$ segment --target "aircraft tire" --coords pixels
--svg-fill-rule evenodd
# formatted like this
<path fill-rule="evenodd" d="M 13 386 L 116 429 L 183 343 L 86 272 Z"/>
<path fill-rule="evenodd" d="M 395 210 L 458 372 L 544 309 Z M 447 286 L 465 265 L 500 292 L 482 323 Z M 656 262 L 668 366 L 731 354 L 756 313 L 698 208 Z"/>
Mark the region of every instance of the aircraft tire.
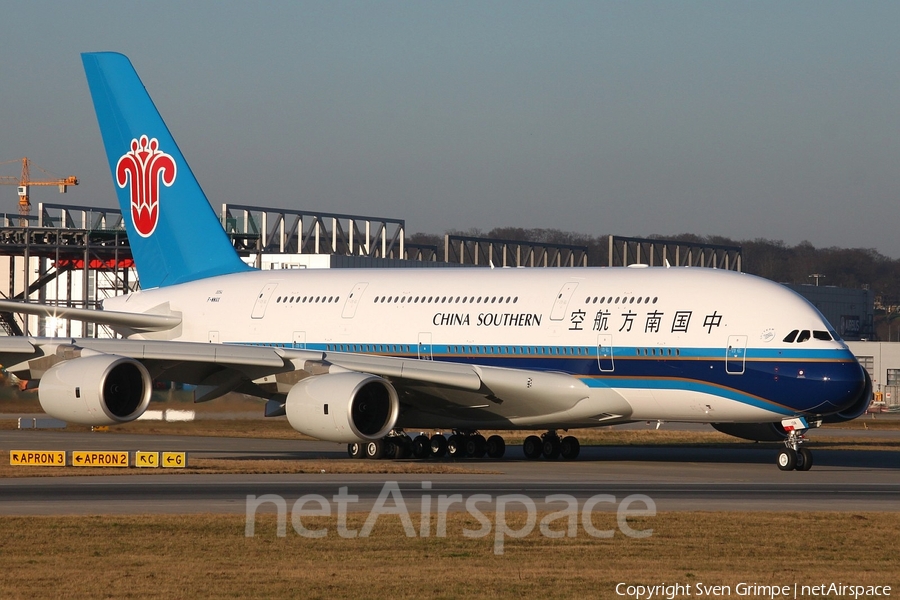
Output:
<path fill-rule="evenodd" d="M 446 455 L 448 447 L 447 440 L 443 435 L 435 434 L 430 438 L 430 448 L 432 456 L 439 458 L 443 457 Z"/>
<path fill-rule="evenodd" d="M 542 455 L 542 444 L 541 440 L 537 435 L 527 436 L 523 443 L 523 452 L 526 458 L 530 460 L 536 460 Z"/>
<path fill-rule="evenodd" d="M 565 436 L 560 442 L 560 454 L 564 460 L 575 460 L 578 456 L 580 452 L 580 444 L 577 438 L 573 436 Z"/>
<path fill-rule="evenodd" d="M 412 442 L 410 438 L 404 435 L 403 437 L 395 438 L 391 441 L 395 449 L 393 459 L 407 459 L 411 457 L 412 453 Z"/>
<path fill-rule="evenodd" d="M 467 456 L 480 459 L 484 457 L 486 452 L 486 440 L 481 434 L 465 437 L 465 452 Z"/>
<path fill-rule="evenodd" d="M 797 457 L 796 470 L 801 471 L 806 471 L 810 470 L 813 464 L 813 459 L 811 451 L 806 448 L 802 448 L 797 452 Z"/>
<path fill-rule="evenodd" d="M 413 439 L 411 448 L 413 457 L 419 459 L 428 458 L 431 454 L 431 440 L 426 435 L 418 435 Z"/>
<path fill-rule="evenodd" d="M 387 455 L 388 445 L 384 440 L 373 440 L 365 443 L 365 458 L 376 460 L 383 459 Z"/>
<path fill-rule="evenodd" d="M 466 439 L 464 436 L 457 434 L 453 434 L 447 441 L 447 455 L 451 458 L 463 458 L 466 454 Z"/>
<path fill-rule="evenodd" d="M 557 436 L 553 435 L 552 436 L 548 435 L 542 442 L 542 453 L 545 458 L 551 460 L 557 459 L 560 455 L 561 447 L 560 440 Z"/>
<path fill-rule="evenodd" d="M 797 455 L 795 451 L 789 448 L 785 448 L 778 453 L 776 462 L 779 469 L 783 471 L 787 471 L 794 470 L 797 464 Z"/>
<path fill-rule="evenodd" d="M 348 454 L 350 458 L 357 459 L 365 458 L 364 451 L 365 453 L 364 444 L 357 442 L 348 444 Z"/>
<path fill-rule="evenodd" d="M 488 457 L 495 459 L 502 458 L 505 453 L 505 441 L 500 435 L 491 435 L 486 441 L 486 449 Z"/>

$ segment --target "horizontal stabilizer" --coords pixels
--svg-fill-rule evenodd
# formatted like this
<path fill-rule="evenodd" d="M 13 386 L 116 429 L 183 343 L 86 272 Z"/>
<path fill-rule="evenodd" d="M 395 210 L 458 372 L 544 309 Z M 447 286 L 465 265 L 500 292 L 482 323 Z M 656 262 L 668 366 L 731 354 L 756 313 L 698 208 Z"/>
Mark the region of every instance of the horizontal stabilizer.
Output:
<path fill-rule="evenodd" d="M 117 326 L 145 332 L 170 330 L 181 324 L 181 316 L 121 312 L 53 306 L 4 300 L 0 300 L 0 312 L 10 312 L 20 314 L 28 314 L 61 319 L 82 321 L 104 325 Z"/>

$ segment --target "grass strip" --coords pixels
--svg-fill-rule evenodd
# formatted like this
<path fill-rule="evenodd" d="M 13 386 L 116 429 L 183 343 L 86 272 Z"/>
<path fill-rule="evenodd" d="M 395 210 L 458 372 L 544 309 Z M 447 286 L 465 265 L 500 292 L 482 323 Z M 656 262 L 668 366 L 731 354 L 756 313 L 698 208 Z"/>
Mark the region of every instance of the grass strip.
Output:
<path fill-rule="evenodd" d="M 900 513 L 764 513 L 676 512 L 631 520 L 633 528 L 653 528 L 652 536 L 638 540 L 617 532 L 610 540 L 590 537 L 579 527 L 577 537 L 550 539 L 535 531 L 521 539 L 506 538 L 504 555 L 493 553 L 493 537 L 467 538 L 461 531 L 481 527 L 469 513 L 449 513 L 446 537 L 406 537 L 397 515 L 381 516 L 369 537 L 348 539 L 337 536 L 334 517 L 305 517 L 306 527 L 330 529 L 325 537 L 312 539 L 295 534 L 288 517 L 286 537 L 277 537 L 275 515 L 258 515 L 254 538 L 245 537 L 245 517 L 230 515 L 164 516 L 10 517 L 0 518 L 0 598 L 255 598 L 296 597 L 329 599 L 390 597 L 397 598 L 614 598 L 617 583 L 731 585 L 733 590 L 740 581 L 770 585 L 838 583 L 897 586 L 900 581 Z M 593 522 L 597 528 L 616 528 L 615 514 L 594 513 Z M 526 516 L 519 513 L 506 515 L 510 528 L 522 527 Z M 367 515 L 350 514 L 347 526 L 360 529 Z"/>

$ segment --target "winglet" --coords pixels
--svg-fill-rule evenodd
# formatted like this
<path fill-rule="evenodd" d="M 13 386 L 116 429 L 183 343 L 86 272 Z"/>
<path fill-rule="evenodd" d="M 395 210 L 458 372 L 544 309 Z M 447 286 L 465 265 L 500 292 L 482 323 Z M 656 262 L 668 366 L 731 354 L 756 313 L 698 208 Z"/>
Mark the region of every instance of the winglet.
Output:
<path fill-rule="evenodd" d="M 103 52 L 81 54 L 109 164 L 142 288 L 160 287 L 250 269 L 239 258 L 182 154 L 128 58 L 118 53 Z"/>

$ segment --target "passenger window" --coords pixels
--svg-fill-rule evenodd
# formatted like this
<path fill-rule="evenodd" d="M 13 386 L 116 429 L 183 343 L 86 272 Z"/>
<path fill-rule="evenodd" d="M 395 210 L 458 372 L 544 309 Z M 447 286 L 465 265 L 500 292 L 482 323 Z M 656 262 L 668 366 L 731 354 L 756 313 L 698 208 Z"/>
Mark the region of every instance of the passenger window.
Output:
<path fill-rule="evenodd" d="M 795 340 L 799 331 L 797 330 L 792 330 L 783 340 L 783 342 L 788 343 L 793 343 Z"/>
<path fill-rule="evenodd" d="M 831 335 L 826 331 L 822 331 L 814 330 L 813 335 L 814 339 L 824 341 L 831 341 Z"/>
<path fill-rule="evenodd" d="M 809 340 L 811 336 L 810 331 L 808 330 L 804 330 L 799 333 L 797 340 L 797 343 L 801 343 Z"/>

